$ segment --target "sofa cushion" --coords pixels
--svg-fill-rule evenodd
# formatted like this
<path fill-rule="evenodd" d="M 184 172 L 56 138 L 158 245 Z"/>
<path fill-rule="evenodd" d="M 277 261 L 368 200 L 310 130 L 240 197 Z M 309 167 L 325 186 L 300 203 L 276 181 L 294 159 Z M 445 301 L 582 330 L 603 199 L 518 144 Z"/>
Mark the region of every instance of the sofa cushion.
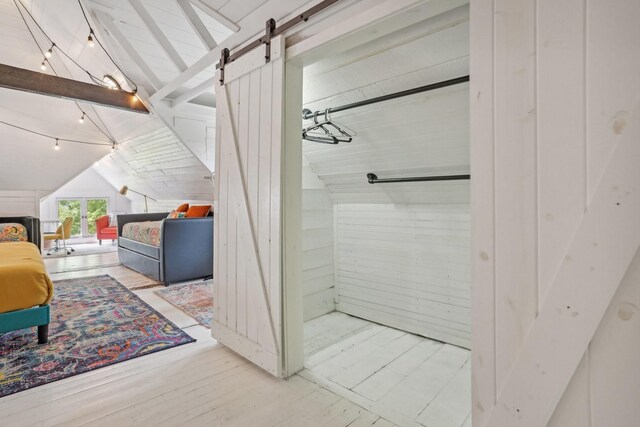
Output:
<path fill-rule="evenodd" d="M 186 213 L 189 209 L 190 206 L 189 203 L 185 203 L 183 204 L 182 204 L 174 211 L 178 212 L 182 212 Z"/>

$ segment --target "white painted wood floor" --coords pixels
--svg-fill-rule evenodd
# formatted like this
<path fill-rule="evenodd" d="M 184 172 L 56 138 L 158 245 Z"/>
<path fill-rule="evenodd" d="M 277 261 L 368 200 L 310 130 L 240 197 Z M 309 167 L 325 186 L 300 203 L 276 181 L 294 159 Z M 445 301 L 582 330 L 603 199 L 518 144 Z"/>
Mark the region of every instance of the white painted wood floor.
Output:
<path fill-rule="evenodd" d="M 360 427 L 365 426 L 388 427 L 393 424 L 344 398 L 299 376 L 294 376 L 288 380 L 278 380 L 219 344 L 211 338 L 209 330 L 199 325 L 190 317 L 154 294 L 152 288 L 134 290 L 139 296 L 195 338 L 197 342 L 152 354 L 0 398 L 1 426 L 76 426 L 80 425 L 113 426 L 338 426 Z M 111 274 L 127 286 L 133 288 L 153 282 L 121 266 L 98 266 L 97 257 L 86 258 L 86 269 L 51 275 L 53 280 L 102 274 Z M 74 257 L 74 268 L 79 269 L 78 260 L 87 257 Z M 49 267 L 60 267 L 52 260 L 46 262 Z M 110 256 L 104 256 L 104 262 L 112 261 Z"/>
<path fill-rule="evenodd" d="M 338 312 L 333 312 L 305 323 L 305 368 L 300 375 L 399 425 L 406 426 L 451 427 L 471 427 L 471 386 L 470 351 L 376 324 Z"/>

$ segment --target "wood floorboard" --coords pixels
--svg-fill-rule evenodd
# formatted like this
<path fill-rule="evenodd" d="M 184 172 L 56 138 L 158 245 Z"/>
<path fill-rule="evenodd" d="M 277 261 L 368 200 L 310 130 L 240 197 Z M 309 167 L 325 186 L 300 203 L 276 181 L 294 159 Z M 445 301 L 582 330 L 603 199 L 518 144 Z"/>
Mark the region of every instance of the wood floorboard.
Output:
<path fill-rule="evenodd" d="M 0 411 L 3 426 L 51 426 L 55 425 L 128 426 L 212 426 L 282 426 L 369 426 L 386 427 L 394 424 L 379 416 L 299 375 L 286 380 L 276 379 L 212 339 L 209 330 L 199 325 L 192 318 L 153 293 L 162 285 L 117 263 L 113 253 L 45 259 L 53 281 L 109 274 L 197 340 L 196 342 L 102 368 L 1 398 Z M 358 319 L 347 328 L 337 328 L 333 335 L 319 328 L 315 344 L 325 346 L 353 333 L 350 328 L 366 327 L 367 323 Z M 338 324 L 351 316 L 338 316 L 333 320 Z"/>
<path fill-rule="evenodd" d="M 305 368 L 300 375 L 320 385 L 384 418 L 384 422 L 392 422 L 402 426 L 457 427 L 470 425 L 471 398 L 470 351 L 461 348 L 358 319 L 358 323 L 345 318 L 345 314 L 336 312 L 325 315 L 305 323 L 305 342 L 311 348 L 305 348 Z"/>

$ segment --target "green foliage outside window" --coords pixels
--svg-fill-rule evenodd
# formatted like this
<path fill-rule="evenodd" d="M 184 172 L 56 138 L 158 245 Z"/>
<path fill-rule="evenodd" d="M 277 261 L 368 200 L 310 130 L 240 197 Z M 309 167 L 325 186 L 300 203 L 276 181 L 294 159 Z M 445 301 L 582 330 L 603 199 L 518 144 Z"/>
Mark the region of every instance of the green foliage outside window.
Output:
<path fill-rule="evenodd" d="M 87 201 L 87 220 L 88 230 L 89 234 L 95 234 L 96 232 L 95 220 L 100 217 L 107 214 L 107 199 L 92 199 Z"/>
<path fill-rule="evenodd" d="M 58 217 L 62 223 L 68 217 L 72 217 L 73 221 L 71 231 L 71 236 L 79 236 L 81 233 L 81 200 L 58 200 Z"/>
<path fill-rule="evenodd" d="M 62 223 L 67 217 L 73 217 L 73 222 L 71 232 L 71 236 L 82 236 L 81 223 L 81 200 L 75 199 L 58 200 L 58 217 Z M 106 215 L 108 210 L 108 203 L 107 199 L 86 199 L 86 211 L 88 233 L 92 235 L 96 234 L 95 220 L 101 216 Z"/>

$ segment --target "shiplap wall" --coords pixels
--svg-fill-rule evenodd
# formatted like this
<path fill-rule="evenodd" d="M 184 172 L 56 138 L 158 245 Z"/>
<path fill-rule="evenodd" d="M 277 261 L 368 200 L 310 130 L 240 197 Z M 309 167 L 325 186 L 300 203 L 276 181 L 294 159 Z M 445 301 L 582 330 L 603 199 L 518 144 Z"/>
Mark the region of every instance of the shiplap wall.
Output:
<path fill-rule="evenodd" d="M 335 279 L 337 310 L 419 334 L 465 347 L 470 347 L 470 242 L 469 183 L 464 181 L 370 185 L 365 177 L 368 172 L 377 173 L 379 177 L 416 176 L 465 173 L 469 172 L 469 133 L 468 84 L 398 99 L 332 115 L 336 120 L 356 133 L 352 143 L 333 146 L 304 142 L 304 153 L 311 169 L 326 187 L 335 206 Z M 463 6 L 397 32 L 382 40 L 374 40 L 305 69 L 304 101 L 307 109 L 322 109 L 468 74 L 468 8 Z"/>
<path fill-rule="evenodd" d="M 303 269 L 302 273 L 303 283 L 303 313 L 305 321 L 315 318 L 335 310 L 334 292 L 335 288 L 334 263 L 334 214 L 333 203 L 326 188 L 306 163 L 302 170 L 302 209 Z"/>
<path fill-rule="evenodd" d="M 423 205 L 337 204 L 336 246 L 338 310 L 377 321 L 390 326 L 468 348 L 471 340 L 470 307 L 470 267 L 469 258 L 470 236 L 470 217 L 468 205 Z"/>
<path fill-rule="evenodd" d="M 0 190 L 0 216 L 31 216 L 40 217 L 40 198 L 46 195 L 49 192 L 45 192 L 26 190 L 16 191 L 4 190 Z"/>
<path fill-rule="evenodd" d="M 474 260 L 473 426 L 546 425 L 568 427 L 636 426 L 640 417 L 640 322 L 640 254 L 636 254 L 639 228 L 637 213 L 623 222 L 609 210 L 591 230 L 602 235 L 577 249 L 572 246 L 588 216 L 603 211 L 596 203 L 611 195 L 611 206 L 638 212 L 638 154 L 620 157 L 619 149 L 638 146 L 640 115 L 640 61 L 638 55 L 640 3 L 636 1 L 535 1 L 483 0 L 472 3 L 472 145 Z M 549 341 L 532 350 L 523 348 L 543 314 L 560 313 L 571 306 L 570 321 L 558 321 L 546 330 Z M 527 380 L 511 383 L 510 378 L 521 373 L 516 363 L 525 353 L 531 363 Z M 552 298 L 556 287 L 575 282 L 579 291 L 559 301 Z M 601 278 L 616 270 L 627 270 L 626 277 L 610 282 Z M 567 278 L 558 274 L 577 264 L 586 271 Z M 613 300 L 599 298 L 598 291 L 619 286 Z M 564 325 L 574 325 L 575 329 L 561 338 L 553 334 Z M 573 342 L 586 330 L 594 334 L 590 341 Z M 541 394 L 540 384 L 555 384 L 554 392 Z M 508 422 L 491 416 L 506 411 L 511 415 Z M 594 316 L 600 327 L 583 324 Z M 520 403 L 504 402 L 515 395 Z M 614 234 L 616 242 L 606 242 Z"/>

